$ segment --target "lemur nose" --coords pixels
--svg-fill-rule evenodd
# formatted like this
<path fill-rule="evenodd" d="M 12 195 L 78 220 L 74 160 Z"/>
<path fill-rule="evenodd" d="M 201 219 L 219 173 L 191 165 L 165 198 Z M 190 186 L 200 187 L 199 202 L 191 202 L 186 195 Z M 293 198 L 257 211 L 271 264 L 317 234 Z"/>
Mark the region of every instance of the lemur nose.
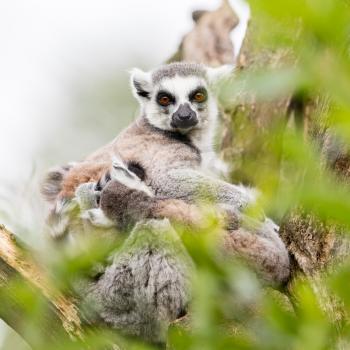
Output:
<path fill-rule="evenodd" d="M 181 105 L 180 105 L 176 113 L 177 117 L 182 120 L 184 120 L 192 118 L 196 116 L 196 114 L 190 107 L 188 103 L 186 103 Z"/>
<path fill-rule="evenodd" d="M 176 112 L 172 115 L 171 126 L 175 128 L 186 129 L 190 128 L 198 124 L 198 120 L 196 112 L 192 110 L 189 104 L 185 103 L 180 105 Z"/>

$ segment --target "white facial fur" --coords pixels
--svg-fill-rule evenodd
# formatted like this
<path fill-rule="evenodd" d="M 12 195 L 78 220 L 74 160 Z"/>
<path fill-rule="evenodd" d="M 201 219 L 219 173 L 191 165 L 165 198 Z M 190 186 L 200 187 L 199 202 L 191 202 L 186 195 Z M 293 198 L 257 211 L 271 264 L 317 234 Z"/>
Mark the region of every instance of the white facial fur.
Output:
<path fill-rule="evenodd" d="M 209 89 L 205 80 L 198 77 L 184 77 L 176 76 L 173 78 L 169 78 L 162 80 L 159 85 L 153 86 L 150 100 L 146 101 L 143 105 L 145 116 L 153 126 L 165 130 L 175 130 L 171 125 L 172 115 L 182 104 L 188 103 L 192 110 L 196 112 L 198 120 L 198 124 L 191 129 L 177 130 L 183 133 L 186 133 L 193 129 L 202 129 L 207 126 L 210 119 L 215 120 L 217 115 L 217 110 L 215 101 L 209 91 L 207 101 L 202 103 L 191 102 L 188 95 L 198 87 L 203 87 L 207 90 Z M 156 101 L 156 97 L 159 91 L 166 91 L 172 94 L 175 98 L 175 103 L 165 107 L 160 106 Z"/>

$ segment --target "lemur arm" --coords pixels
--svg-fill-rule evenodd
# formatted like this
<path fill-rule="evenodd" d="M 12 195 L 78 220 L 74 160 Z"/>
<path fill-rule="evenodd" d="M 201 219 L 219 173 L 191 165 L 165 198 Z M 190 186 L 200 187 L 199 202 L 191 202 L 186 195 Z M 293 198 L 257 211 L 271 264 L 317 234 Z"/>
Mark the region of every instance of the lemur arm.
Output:
<path fill-rule="evenodd" d="M 187 168 L 183 168 L 179 169 L 172 169 L 161 175 L 151 184 L 155 188 L 157 195 L 161 195 L 172 198 L 176 198 L 191 201 L 211 200 L 218 204 L 229 205 L 240 211 L 244 209 L 250 204 L 254 203 L 256 196 L 255 190 L 246 187 L 234 185 L 207 175 L 198 170 Z"/>
<path fill-rule="evenodd" d="M 226 224 L 227 230 L 223 237 L 223 245 L 227 254 L 237 256 L 245 260 L 254 267 L 259 276 L 269 285 L 281 285 L 288 279 L 289 273 L 289 260 L 288 253 L 278 234 L 278 226 L 268 219 L 261 222 L 248 218 L 242 215 L 240 220 L 235 216 L 235 212 L 229 212 L 227 219 L 232 221 L 229 223 L 230 229 Z M 124 187 L 117 180 L 112 180 L 106 185 L 101 194 L 100 214 L 104 215 L 116 225 L 120 225 L 120 223 L 130 223 L 135 224 L 143 219 L 160 219 L 167 218 L 173 221 L 194 227 L 199 228 L 205 221 L 204 215 L 197 206 L 178 199 L 162 199 L 155 197 L 151 197 L 147 194 L 143 192 Z"/>
<path fill-rule="evenodd" d="M 200 227 L 204 220 L 203 216 L 199 208 L 196 206 L 177 199 L 166 199 L 154 197 L 148 193 L 138 189 L 137 187 L 128 187 L 117 180 L 112 180 L 106 184 L 101 193 L 100 198 L 100 209 L 106 217 L 118 227 L 123 230 L 132 228 L 137 222 L 147 219 L 162 219 L 166 218 L 173 222 L 184 224 L 190 226 Z M 132 186 L 132 182 L 127 185 Z M 95 195 L 92 191 L 91 196 Z"/>

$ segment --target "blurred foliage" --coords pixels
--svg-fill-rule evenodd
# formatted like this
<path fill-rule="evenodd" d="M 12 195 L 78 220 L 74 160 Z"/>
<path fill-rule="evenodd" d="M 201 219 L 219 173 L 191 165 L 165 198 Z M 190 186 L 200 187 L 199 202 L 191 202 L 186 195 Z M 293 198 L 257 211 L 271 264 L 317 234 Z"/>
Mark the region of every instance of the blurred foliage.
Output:
<path fill-rule="evenodd" d="M 193 283 L 194 296 L 189 318 L 172 323 L 169 331 L 168 348 L 181 350 L 232 349 L 315 349 L 350 349 L 350 327 L 347 321 L 350 310 L 350 261 L 329 273 L 320 276 L 322 284 L 332 292 L 339 302 L 345 315 L 340 322 L 335 322 L 337 315 L 326 311 L 314 286 L 304 278 L 294 282 L 292 294 L 299 300 L 296 307 L 286 295 L 262 287 L 252 272 L 238 262 L 227 261 L 218 253 L 213 232 L 217 232 L 217 221 L 213 219 L 212 225 L 198 235 L 182 231 L 182 238 L 196 265 L 196 273 Z M 273 0 L 265 1 L 251 0 L 252 16 L 258 30 L 255 49 L 273 50 L 283 48 L 290 50 L 295 59 L 276 69 L 265 69 L 243 72 L 222 87 L 221 99 L 228 109 L 239 103 L 248 103 L 252 93 L 258 101 L 272 101 L 289 94 L 297 95 L 303 101 L 326 100 L 327 108 L 312 108 L 309 117 L 318 130 L 329 128 L 344 149 L 350 145 L 350 64 L 349 55 L 350 11 L 349 2 L 344 0 Z M 262 191 L 261 204 L 273 218 L 280 219 L 293 207 L 300 205 L 316 214 L 320 219 L 330 221 L 347 229 L 350 225 L 350 197 L 348 181 L 342 181 L 327 167 L 323 166 L 321 151 L 318 144 L 309 140 L 301 127 L 287 128 L 282 118 L 269 125 L 267 132 L 258 135 L 252 131 L 255 126 L 241 114 L 232 122 L 236 141 L 241 142 L 253 137 L 253 154 L 260 151 L 257 145 L 264 144 L 266 153 L 234 163 L 234 179 L 239 181 L 249 176 L 249 182 L 256 184 Z M 87 272 L 99 261 L 105 261 L 112 247 L 94 243 L 78 255 L 64 256 L 51 256 L 51 272 L 57 287 L 65 290 L 76 276 Z M 40 339 L 38 349 L 80 349 L 81 344 L 68 345 L 63 342 L 52 344 L 40 331 L 40 315 L 45 314 L 39 298 L 14 282 L 12 291 L 27 308 L 22 323 L 32 339 Z M 111 333 L 106 330 L 94 329 L 88 340 L 92 349 L 103 349 L 112 342 L 116 342 L 122 349 L 149 349 L 153 347 Z M 10 344 L 5 341 L 1 349 L 26 349 L 20 344 Z M 114 95 L 104 90 L 100 91 L 109 104 Z M 81 103 L 89 108 L 85 100 Z"/>

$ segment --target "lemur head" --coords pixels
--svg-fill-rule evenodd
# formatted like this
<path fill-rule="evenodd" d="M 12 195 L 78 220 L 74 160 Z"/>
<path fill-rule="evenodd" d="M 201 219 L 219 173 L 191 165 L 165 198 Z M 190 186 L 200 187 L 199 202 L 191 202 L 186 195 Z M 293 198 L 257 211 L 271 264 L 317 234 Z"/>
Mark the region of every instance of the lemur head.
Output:
<path fill-rule="evenodd" d="M 211 121 L 216 120 L 217 114 L 217 103 L 210 89 L 214 81 L 216 81 L 225 74 L 227 74 L 232 71 L 232 66 L 222 66 L 218 68 L 210 68 L 200 64 L 192 63 L 172 63 L 149 72 L 145 72 L 136 68 L 131 71 L 131 83 L 134 94 L 140 103 L 143 114 L 152 125 L 163 130 L 178 131 L 182 133 L 186 133 L 194 129 L 201 129 L 206 127 Z"/>

